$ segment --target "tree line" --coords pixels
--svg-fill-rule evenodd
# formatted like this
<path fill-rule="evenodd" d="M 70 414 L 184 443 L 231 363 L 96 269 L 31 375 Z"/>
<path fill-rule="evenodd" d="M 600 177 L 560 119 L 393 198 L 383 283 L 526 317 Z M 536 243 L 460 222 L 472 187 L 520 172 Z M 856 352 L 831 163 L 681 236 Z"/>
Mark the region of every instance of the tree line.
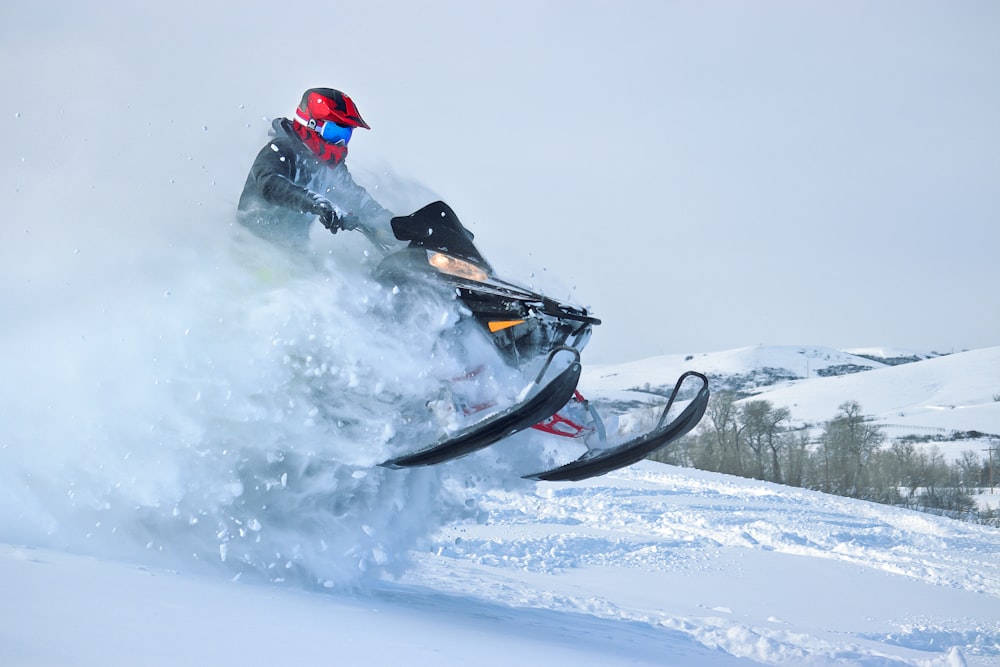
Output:
<path fill-rule="evenodd" d="M 789 410 L 765 400 L 753 400 L 739 403 L 736 393 L 724 391 L 714 394 L 699 428 L 673 446 L 654 454 L 653 459 L 666 463 L 752 478 L 844 496 L 906 507 L 1000 527 L 1000 512 L 978 508 L 972 494 L 990 485 L 990 462 L 970 450 L 953 462 L 946 461 L 936 446 L 918 448 L 911 439 L 900 439 L 888 442 L 882 430 L 865 416 L 859 403 L 851 401 L 841 404 L 835 416 L 823 425 L 817 438 L 804 429 L 791 427 Z"/>

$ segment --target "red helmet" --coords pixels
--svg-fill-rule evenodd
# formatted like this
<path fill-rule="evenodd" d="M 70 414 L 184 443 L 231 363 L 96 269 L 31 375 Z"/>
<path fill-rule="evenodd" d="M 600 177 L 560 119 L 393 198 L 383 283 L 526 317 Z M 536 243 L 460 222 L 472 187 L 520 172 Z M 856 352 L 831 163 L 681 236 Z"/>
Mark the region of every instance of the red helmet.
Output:
<path fill-rule="evenodd" d="M 327 88 L 313 88 L 306 91 L 303 95 L 295 115 L 306 124 L 313 122 L 332 121 L 337 124 L 348 127 L 362 127 L 366 129 L 370 129 L 369 125 L 363 120 L 356 106 L 350 97 L 338 90 Z"/>

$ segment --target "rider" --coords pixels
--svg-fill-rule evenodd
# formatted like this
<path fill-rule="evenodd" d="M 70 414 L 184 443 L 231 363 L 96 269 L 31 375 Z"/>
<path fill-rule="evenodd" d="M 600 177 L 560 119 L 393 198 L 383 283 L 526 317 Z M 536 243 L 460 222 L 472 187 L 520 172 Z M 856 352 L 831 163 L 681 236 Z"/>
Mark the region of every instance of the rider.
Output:
<path fill-rule="evenodd" d="M 343 228 L 360 227 L 384 247 L 392 243 L 389 221 L 393 214 L 382 206 L 361 186 L 354 181 L 344 162 L 353 130 L 359 127 L 369 129 L 351 98 L 338 90 L 327 88 L 311 88 L 304 93 L 292 120 L 281 118 L 273 120 L 270 141 L 259 152 L 251 168 L 238 205 L 238 220 L 261 238 L 303 250 L 308 242 L 310 228 L 315 216 L 332 234 Z"/>

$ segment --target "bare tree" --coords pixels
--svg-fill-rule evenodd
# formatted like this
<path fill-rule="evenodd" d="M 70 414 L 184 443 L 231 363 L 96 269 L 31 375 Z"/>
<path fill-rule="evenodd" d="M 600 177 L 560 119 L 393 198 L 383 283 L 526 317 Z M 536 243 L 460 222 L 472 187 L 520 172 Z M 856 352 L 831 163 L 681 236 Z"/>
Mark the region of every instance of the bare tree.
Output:
<path fill-rule="evenodd" d="M 739 409 L 735 404 L 736 398 L 732 392 L 722 391 L 713 396 L 706 412 L 707 423 L 706 425 L 707 449 L 714 460 L 705 461 L 705 469 L 739 475 L 744 474 L 740 441 L 743 429 L 738 420 Z"/>
<path fill-rule="evenodd" d="M 739 411 L 738 416 L 745 432 L 745 442 L 753 455 L 752 468 L 749 472 L 750 476 L 760 479 L 765 479 L 764 462 L 764 456 L 766 445 L 766 432 L 768 419 L 767 415 L 772 411 L 772 404 L 765 400 L 754 400 L 744 404 Z"/>
<path fill-rule="evenodd" d="M 784 469 L 784 483 L 796 487 L 805 487 L 810 485 L 812 462 L 808 432 L 802 431 L 796 433 L 788 433 L 784 434 L 785 445 L 783 449 L 785 462 Z"/>
<path fill-rule="evenodd" d="M 821 439 L 821 450 L 824 466 L 824 490 L 835 494 L 862 498 L 869 489 L 869 464 L 885 437 L 879 428 L 867 422 L 862 413 L 860 404 L 854 401 L 848 401 L 839 406 L 839 413 L 829 422 Z"/>
<path fill-rule="evenodd" d="M 963 488 L 970 489 L 986 486 L 984 477 L 982 473 L 985 468 L 985 462 L 973 451 L 967 450 L 962 452 L 961 456 L 956 465 L 959 470 L 959 483 Z"/>
<path fill-rule="evenodd" d="M 785 442 L 781 435 L 781 425 L 790 418 L 790 411 L 786 408 L 775 409 L 771 402 L 764 400 L 756 400 L 745 403 L 740 410 L 739 415 L 744 431 L 744 441 L 754 456 L 754 465 L 753 476 L 781 483 L 782 479 L 780 461 L 780 454 Z"/>

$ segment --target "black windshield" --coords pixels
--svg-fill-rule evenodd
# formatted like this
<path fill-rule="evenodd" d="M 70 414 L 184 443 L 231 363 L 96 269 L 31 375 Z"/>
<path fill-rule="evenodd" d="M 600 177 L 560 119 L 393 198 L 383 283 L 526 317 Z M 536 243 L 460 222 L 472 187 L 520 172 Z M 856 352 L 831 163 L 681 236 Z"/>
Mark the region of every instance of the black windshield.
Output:
<path fill-rule="evenodd" d="M 410 247 L 423 248 L 440 251 L 478 264 L 492 274 L 492 268 L 475 246 L 473 242 L 474 235 L 464 227 L 452 209 L 444 202 L 438 201 L 427 205 L 410 215 L 394 217 L 391 221 L 393 231 L 397 239 L 410 242 Z"/>

